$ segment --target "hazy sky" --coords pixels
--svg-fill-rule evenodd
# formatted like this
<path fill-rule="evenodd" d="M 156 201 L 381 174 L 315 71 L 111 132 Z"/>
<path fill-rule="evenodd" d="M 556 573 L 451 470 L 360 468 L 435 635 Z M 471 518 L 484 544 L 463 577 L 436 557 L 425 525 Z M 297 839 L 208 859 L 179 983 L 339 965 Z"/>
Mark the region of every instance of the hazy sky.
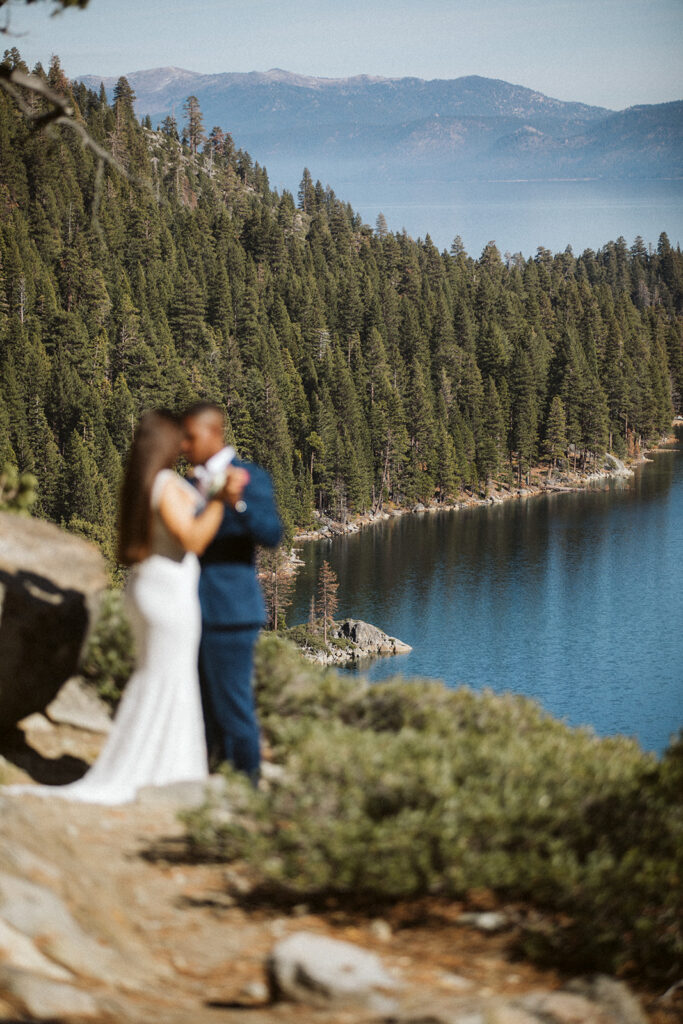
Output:
<path fill-rule="evenodd" d="M 332 77 L 366 74 L 394 77 L 453 78 L 474 73 L 528 86 L 562 100 L 575 100 L 619 109 L 639 103 L 654 103 L 683 98 L 683 0 L 91 0 L 86 11 L 72 9 L 52 18 L 50 1 L 26 7 L 22 1 L 10 6 L 10 36 L 5 35 L 5 46 L 16 45 L 31 66 L 57 52 L 68 75 L 91 73 L 105 76 L 168 65 L 204 72 L 267 70 L 273 66 L 304 74 Z M 0 12 L 0 24 L 8 15 L 6 6 Z"/>

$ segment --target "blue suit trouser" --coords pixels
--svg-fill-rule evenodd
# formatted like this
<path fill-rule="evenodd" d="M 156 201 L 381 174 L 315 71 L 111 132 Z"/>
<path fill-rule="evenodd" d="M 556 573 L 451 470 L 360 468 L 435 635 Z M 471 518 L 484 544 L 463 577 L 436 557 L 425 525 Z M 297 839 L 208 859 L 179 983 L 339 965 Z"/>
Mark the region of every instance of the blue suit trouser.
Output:
<path fill-rule="evenodd" d="M 199 673 L 209 755 L 217 753 L 237 769 L 247 774 L 254 782 L 258 781 L 260 766 L 260 735 L 255 706 L 252 683 L 254 646 L 260 631 L 258 627 L 250 626 L 242 628 L 213 628 L 204 626 L 199 650 Z"/>

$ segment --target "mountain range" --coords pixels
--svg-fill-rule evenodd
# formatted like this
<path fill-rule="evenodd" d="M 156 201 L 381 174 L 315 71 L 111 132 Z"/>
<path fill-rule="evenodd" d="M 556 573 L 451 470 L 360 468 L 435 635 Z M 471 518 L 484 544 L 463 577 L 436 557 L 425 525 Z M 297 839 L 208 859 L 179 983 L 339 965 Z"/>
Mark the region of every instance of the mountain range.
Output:
<path fill-rule="evenodd" d="M 361 76 L 339 79 L 314 78 L 276 69 L 266 72 L 205 74 L 169 67 L 130 73 L 126 76 L 136 95 L 136 113 L 150 116 L 154 126 L 169 114 L 174 114 L 182 130 L 184 101 L 190 94 L 198 98 L 207 131 L 216 125 L 231 133 L 235 142 L 268 170 L 273 183 L 297 180 L 306 165 L 315 179 L 327 180 L 375 178 L 389 180 L 461 180 L 588 178 L 678 178 L 683 176 L 683 101 L 631 107 L 622 111 L 554 99 L 536 91 L 499 80 L 473 76 L 444 80 Z M 103 80 L 109 96 L 117 79 L 86 75 L 79 80 L 97 90 Z"/>

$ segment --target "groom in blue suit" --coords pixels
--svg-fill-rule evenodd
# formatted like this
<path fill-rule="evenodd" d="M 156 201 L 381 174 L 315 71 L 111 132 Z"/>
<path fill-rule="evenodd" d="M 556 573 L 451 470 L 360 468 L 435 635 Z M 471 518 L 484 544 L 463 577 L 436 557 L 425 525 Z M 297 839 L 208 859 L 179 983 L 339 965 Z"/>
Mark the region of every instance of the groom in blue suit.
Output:
<path fill-rule="evenodd" d="M 199 592 L 202 620 L 199 668 L 209 756 L 226 760 L 256 783 L 260 773 L 260 738 L 252 685 L 253 649 L 260 629 L 266 621 L 265 605 L 257 577 L 255 562 L 256 546 L 276 547 L 282 536 L 282 526 L 275 503 L 271 479 L 263 468 L 237 459 L 234 450 L 224 444 L 225 420 L 222 409 L 213 403 L 200 402 L 188 409 L 183 418 L 185 433 L 184 451 L 194 467 L 193 483 L 206 498 L 227 479 L 231 502 L 226 504 L 222 522 L 215 537 L 201 557 Z"/>

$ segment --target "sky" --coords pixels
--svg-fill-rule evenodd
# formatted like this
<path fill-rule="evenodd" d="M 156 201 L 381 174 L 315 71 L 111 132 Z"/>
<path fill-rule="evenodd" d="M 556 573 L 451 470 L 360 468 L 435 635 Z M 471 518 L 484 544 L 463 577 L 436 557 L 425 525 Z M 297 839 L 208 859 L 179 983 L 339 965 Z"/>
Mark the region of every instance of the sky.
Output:
<path fill-rule="evenodd" d="M 52 18 L 52 0 L 26 6 L 22 0 L 12 0 L 0 10 L 0 26 L 10 18 L 4 46 L 17 46 L 30 67 L 38 61 L 46 65 L 55 52 L 70 78 L 85 74 L 115 76 L 154 67 L 175 66 L 204 73 L 262 71 L 276 67 L 302 74 L 332 78 L 364 74 L 388 77 L 452 78 L 475 74 L 533 88 L 552 97 L 619 109 L 638 104 L 683 99 L 683 0 L 90 0 L 87 10 L 69 9 Z"/>

